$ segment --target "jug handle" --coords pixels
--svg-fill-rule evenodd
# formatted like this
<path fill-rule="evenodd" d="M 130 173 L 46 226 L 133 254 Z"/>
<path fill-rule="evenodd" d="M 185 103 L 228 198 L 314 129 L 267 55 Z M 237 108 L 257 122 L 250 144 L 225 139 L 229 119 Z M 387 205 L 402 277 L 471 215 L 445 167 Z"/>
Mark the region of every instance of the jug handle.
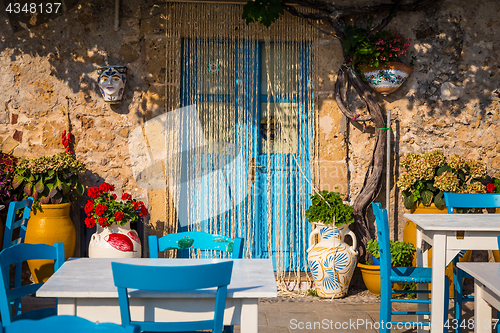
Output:
<path fill-rule="evenodd" d="M 320 228 L 317 228 L 315 229 L 310 233 L 309 238 L 309 246 L 307 250 L 305 251 L 309 252 L 311 251 L 315 244 L 311 244 L 313 243 L 313 237 L 314 235 L 319 233 Z"/>
<path fill-rule="evenodd" d="M 349 230 L 344 236 L 345 238 L 345 235 L 349 235 L 351 237 L 353 244 L 351 247 L 356 256 L 357 254 L 358 256 L 357 245 L 357 239 L 353 231 Z"/>

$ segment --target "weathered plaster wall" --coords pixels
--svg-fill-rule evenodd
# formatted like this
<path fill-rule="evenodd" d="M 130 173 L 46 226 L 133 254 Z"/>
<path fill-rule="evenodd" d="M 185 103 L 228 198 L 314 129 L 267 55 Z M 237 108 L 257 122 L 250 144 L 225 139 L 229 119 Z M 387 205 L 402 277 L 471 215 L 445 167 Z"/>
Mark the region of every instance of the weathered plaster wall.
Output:
<path fill-rule="evenodd" d="M 165 54 L 164 48 L 165 32 L 160 30 L 165 20 L 157 4 L 144 5 L 142 1 L 128 1 L 122 4 L 120 15 L 120 31 L 114 31 L 114 4 L 103 1 L 91 1 L 80 5 L 74 4 L 68 3 L 68 13 L 42 16 L 42 22 L 13 14 L 7 16 L 4 7 L 0 8 L 0 115 L 0 143 L 8 138 L 9 145 L 6 149 L 16 146 L 13 152 L 17 155 L 31 157 L 46 155 L 64 151 L 60 138 L 62 131 L 69 128 L 75 136 L 75 150 L 77 158 L 86 164 L 88 170 L 82 180 L 88 186 L 97 184 L 104 180 L 148 203 L 148 193 L 135 185 L 130 166 L 128 136 L 131 130 L 153 116 L 164 112 Z M 128 66 L 128 80 L 123 104 L 115 106 L 105 104 L 97 89 L 95 68 L 107 64 L 124 64 Z M 84 205 L 83 198 L 72 214 L 77 230 L 84 224 L 80 219 L 80 208 Z M 158 211 L 152 211 L 151 220 L 160 219 Z"/>
<path fill-rule="evenodd" d="M 138 187 L 133 180 L 127 142 L 130 131 L 146 121 L 179 106 L 180 55 L 180 31 L 170 31 L 165 0 L 149 1 L 134 0 L 122 2 L 120 13 L 120 31 L 114 31 L 114 4 L 99 0 L 79 4 L 67 0 L 68 12 L 53 18 L 44 14 L 37 17 L 6 17 L 5 8 L 0 6 L 0 136 L 18 155 L 39 156 L 62 151 L 63 147 L 59 140 L 60 133 L 69 126 L 76 137 L 75 151 L 78 158 L 87 164 L 88 170 L 83 179 L 86 185 L 93 185 L 104 179 L 144 200 L 152 207 L 150 221 L 153 230 L 163 233 L 166 226 L 156 227 L 174 215 L 164 190 L 147 191 Z M 491 175 L 500 172 L 499 117 L 499 83 L 500 74 L 498 53 L 500 22 L 498 18 L 500 3 L 495 0 L 472 2 L 465 0 L 442 0 L 437 7 L 414 14 L 399 14 L 389 25 L 413 41 L 407 61 L 415 56 L 413 73 L 403 87 L 387 97 L 377 96 L 385 112 L 390 109 L 395 120 L 392 126 L 394 166 L 393 173 L 397 177 L 399 156 L 407 152 L 424 152 L 431 149 L 441 149 L 448 154 L 457 153 L 486 161 Z M 360 191 L 371 157 L 375 131 L 368 123 L 365 132 L 362 125 L 348 123 L 338 109 L 333 95 L 334 85 L 342 54 L 340 42 L 323 37 L 318 37 L 315 57 L 317 74 L 314 158 L 314 181 L 322 189 L 336 190 L 348 194 L 351 202 Z M 129 76 L 124 102 L 118 106 L 105 105 L 97 90 L 95 67 L 108 64 L 127 64 Z M 395 225 L 395 237 L 400 237 L 404 223 L 402 215 L 404 211 L 399 191 L 395 188 L 392 180 L 391 220 Z M 81 225 L 77 210 L 73 217 L 76 225 Z M 384 187 L 377 199 L 385 203 Z M 221 36 L 231 36 L 230 30 L 221 32 Z M 166 59 L 167 51 L 178 56 Z"/>

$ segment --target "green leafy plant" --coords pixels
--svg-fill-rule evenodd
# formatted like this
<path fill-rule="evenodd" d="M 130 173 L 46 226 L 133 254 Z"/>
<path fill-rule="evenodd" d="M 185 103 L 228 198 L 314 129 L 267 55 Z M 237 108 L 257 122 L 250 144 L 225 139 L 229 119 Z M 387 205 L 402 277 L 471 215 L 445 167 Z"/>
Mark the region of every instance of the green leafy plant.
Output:
<path fill-rule="evenodd" d="M 343 224 L 349 224 L 354 222 L 353 211 L 353 207 L 348 205 L 344 204 L 340 194 L 336 192 L 331 192 L 324 190 L 311 196 L 311 206 L 306 210 L 305 215 L 309 220 L 309 222 L 317 222 L 325 224 L 331 224 L 335 223 L 335 226 L 340 226 Z"/>
<path fill-rule="evenodd" d="M 319 296 L 316 290 L 314 289 L 308 289 L 307 291 L 309 296 L 315 297 L 319 297 Z"/>
<path fill-rule="evenodd" d="M 413 244 L 405 242 L 390 240 L 391 264 L 392 267 L 404 267 L 411 266 L 412 264 L 413 257 L 415 253 L 415 248 Z M 378 259 L 380 258 L 379 251 L 379 245 L 377 239 L 370 239 L 367 244 L 367 250 L 373 257 Z"/>
<path fill-rule="evenodd" d="M 59 153 L 51 156 L 45 156 L 33 159 L 23 159 L 18 163 L 13 181 L 13 186 L 17 191 L 17 196 L 20 200 L 31 196 L 35 199 L 34 204 L 34 208 L 39 208 L 41 204 L 57 204 L 70 202 L 76 200 L 77 196 L 81 196 L 84 192 L 84 188 L 78 179 L 79 174 L 85 171 L 86 167 L 83 163 L 75 159 L 71 154 L 65 153 Z"/>
<path fill-rule="evenodd" d="M 435 150 L 425 154 L 420 154 L 412 153 L 406 154 L 401 158 L 400 165 L 404 171 L 400 176 L 397 182 L 397 186 L 401 189 L 404 199 L 404 204 L 407 209 L 412 209 L 420 202 L 425 206 L 430 206 L 433 202 L 437 208 L 441 209 L 445 207 L 444 192 L 473 193 L 486 193 L 486 188 L 482 183 L 486 174 L 486 165 L 483 161 L 468 160 L 456 154 L 446 158 L 442 152 Z"/>
<path fill-rule="evenodd" d="M 282 5 L 281 1 L 271 0 L 256 0 L 254 1 L 250 1 L 246 3 L 243 9 L 243 13 L 242 18 L 246 20 L 246 24 L 254 22 L 260 22 L 268 28 L 273 22 L 279 18 L 279 16 L 284 14 L 284 9 Z"/>
<path fill-rule="evenodd" d="M 365 29 L 359 27 L 346 25 L 346 37 L 343 44 L 344 50 L 346 54 L 349 58 L 354 68 L 361 70 L 367 67 L 378 67 L 379 65 L 386 64 L 390 61 L 396 60 L 399 56 L 406 56 L 410 43 L 410 39 L 404 39 L 399 32 L 391 31 L 379 31 L 372 35 Z"/>

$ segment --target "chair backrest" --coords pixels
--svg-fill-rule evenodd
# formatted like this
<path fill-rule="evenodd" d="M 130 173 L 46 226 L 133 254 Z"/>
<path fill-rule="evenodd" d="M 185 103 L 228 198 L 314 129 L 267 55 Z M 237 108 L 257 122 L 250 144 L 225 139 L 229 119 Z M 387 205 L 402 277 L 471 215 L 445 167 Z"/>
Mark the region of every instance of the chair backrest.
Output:
<path fill-rule="evenodd" d="M 243 255 L 243 244 L 244 242 L 242 238 L 237 238 L 233 239 L 229 237 L 202 232 L 195 231 L 172 233 L 164 236 L 158 239 L 153 235 L 148 237 L 149 247 L 149 258 L 158 258 L 158 252 L 173 249 L 185 249 L 216 250 L 231 253 L 233 259 L 240 259 Z"/>
<path fill-rule="evenodd" d="M 20 201 L 14 201 L 9 204 L 5 228 L 3 240 L 3 245 L 2 249 L 9 247 L 14 244 L 23 243 L 24 241 L 27 225 L 30 215 L 33 202 L 33 197 L 28 197 L 30 198 Z M 12 239 L 14 232 L 17 227 L 19 231 L 15 239 Z M 19 210 L 23 210 L 22 217 L 19 219 L 17 219 Z"/>
<path fill-rule="evenodd" d="M 33 294 L 40 288 L 43 283 L 32 284 L 11 288 L 9 283 L 10 269 L 11 265 L 21 266 L 23 262 L 28 260 L 45 259 L 50 259 L 54 260 L 54 272 L 63 264 L 65 259 L 64 252 L 64 243 L 55 243 L 54 246 L 43 244 L 37 244 L 19 243 L 0 251 L 0 312 L 3 326 L 9 324 L 16 319 L 17 316 L 24 319 L 39 319 L 38 314 L 43 312 L 41 311 L 33 310 L 33 317 L 30 316 L 31 311 L 22 313 L 20 308 L 15 307 L 13 310 L 10 303 L 13 301 L 20 301 L 21 297 Z"/>
<path fill-rule="evenodd" d="M 227 287 L 231 280 L 233 262 L 229 261 L 200 265 L 189 265 L 187 260 L 185 266 L 156 266 L 134 265 L 111 262 L 114 282 L 117 287 L 122 326 L 131 324 L 140 326 L 141 331 L 166 332 L 174 332 L 200 330 L 213 330 L 213 332 L 221 333 L 223 328 L 223 319 L 227 293 Z M 183 322 L 163 322 L 141 321 L 131 321 L 128 293 L 128 288 L 150 291 L 165 292 L 187 291 L 217 287 L 214 310 L 214 319 L 210 320 Z M 133 292 L 129 295 L 133 297 Z"/>
<path fill-rule="evenodd" d="M 389 232 L 389 227 L 387 210 L 382 208 L 381 203 L 372 203 L 372 207 L 376 220 L 376 226 L 377 230 L 376 234 L 378 239 L 379 249 L 380 270 L 381 286 L 381 294 L 389 295 L 392 289 L 392 285 L 390 281 L 391 269 L 390 237 Z"/>
<path fill-rule="evenodd" d="M 40 333 L 65 333 L 69 332 L 74 333 L 140 333 L 139 327 L 135 326 L 129 326 L 125 327 L 112 323 L 96 323 L 80 317 L 67 315 L 62 315 L 58 316 L 54 316 L 38 320 L 28 320 L 30 319 L 19 320 L 3 328 L 3 333 L 37 332 Z"/>
<path fill-rule="evenodd" d="M 449 215 L 454 213 L 454 208 L 496 208 L 500 207 L 500 193 L 484 193 L 480 194 L 462 193 L 458 193 L 444 192 L 444 196 L 446 205 L 448 210 Z"/>

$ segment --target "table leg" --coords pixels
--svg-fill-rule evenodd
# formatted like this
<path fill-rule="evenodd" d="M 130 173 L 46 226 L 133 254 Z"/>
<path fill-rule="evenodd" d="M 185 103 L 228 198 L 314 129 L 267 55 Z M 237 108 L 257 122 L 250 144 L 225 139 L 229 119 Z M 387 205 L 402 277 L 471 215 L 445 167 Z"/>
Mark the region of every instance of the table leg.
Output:
<path fill-rule="evenodd" d="M 445 300 L 445 280 L 446 252 L 446 244 L 447 240 L 445 232 L 435 232 L 433 239 L 432 277 L 431 312 L 431 333 L 443 333 L 444 317 L 444 302 L 450 300 Z"/>
<path fill-rule="evenodd" d="M 416 262 L 418 267 L 428 267 L 428 261 L 423 259 L 427 257 L 427 251 L 424 252 L 422 248 L 422 231 L 417 225 L 416 238 Z M 418 303 L 417 307 L 417 311 L 421 312 L 428 311 L 428 304 L 422 303 Z M 420 293 L 416 295 L 419 300 L 423 300 L 427 298 L 429 294 Z M 418 315 L 416 319 L 420 322 L 424 322 L 424 320 L 428 318 L 428 315 Z M 417 290 L 425 290 L 428 286 L 421 284 L 417 284 Z M 427 330 L 419 325 L 418 329 L 418 333 L 422 333 Z"/>
<path fill-rule="evenodd" d="M 258 333 L 258 299 L 241 299 L 241 308 L 240 329 L 240 333 Z"/>
<path fill-rule="evenodd" d="M 71 315 L 75 316 L 77 315 L 76 310 L 76 299 L 68 298 L 58 298 L 57 301 L 57 314 L 60 315 Z"/>
<path fill-rule="evenodd" d="M 492 332 L 492 326 L 491 328 L 492 318 L 492 310 L 489 304 L 485 301 L 484 297 L 485 293 L 484 286 L 479 282 L 475 280 L 474 285 L 474 317 L 475 321 L 474 330 L 475 333 L 479 333 Z"/>

